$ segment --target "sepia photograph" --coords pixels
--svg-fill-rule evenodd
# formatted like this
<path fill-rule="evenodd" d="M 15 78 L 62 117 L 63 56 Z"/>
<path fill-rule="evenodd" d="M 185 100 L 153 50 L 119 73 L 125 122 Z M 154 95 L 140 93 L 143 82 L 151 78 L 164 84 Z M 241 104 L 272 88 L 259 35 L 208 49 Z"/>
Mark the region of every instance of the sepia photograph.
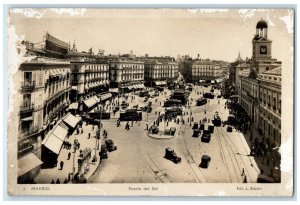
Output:
<path fill-rule="evenodd" d="M 51 195 L 142 196 L 293 196 L 294 126 L 294 10 L 285 8 L 261 9 L 144 8 L 50 8 L 8 8 L 7 13 L 7 60 L 8 86 L 7 146 L 8 154 L 7 171 L 8 195 Z"/>

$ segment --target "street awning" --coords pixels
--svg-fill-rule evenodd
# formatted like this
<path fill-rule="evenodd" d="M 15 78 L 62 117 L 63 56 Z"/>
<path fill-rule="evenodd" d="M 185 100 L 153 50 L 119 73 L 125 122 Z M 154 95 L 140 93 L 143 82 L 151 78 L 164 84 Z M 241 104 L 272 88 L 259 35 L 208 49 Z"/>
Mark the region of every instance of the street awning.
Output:
<path fill-rule="evenodd" d="M 68 133 L 66 129 L 65 129 L 60 126 L 58 126 L 52 131 L 52 135 L 53 134 L 58 138 L 63 141 L 64 141 L 65 138 L 67 134 Z"/>
<path fill-rule="evenodd" d="M 160 85 L 167 85 L 167 83 L 168 82 L 164 81 L 159 82 L 162 84 Z"/>
<path fill-rule="evenodd" d="M 85 85 L 85 89 L 89 89 L 89 86 L 87 85 Z"/>
<path fill-rule="evenodd" d="M 54 153 L 58 155 L 61 149 L 63 142 L 62 140 L 61 140 L 53 134 L 49 134 L 51 135 L 47 135 L 49 136 L 45 138 L 42 144 Z"/>
<path fill-rule="evenodd" d="M 109 92 L 115 93 L 119 93 L 119 89 L 117 88 L 109 88 Z"/>
<path fill-rule="evenodd" d="M 78 103 L 71 103 L 68 108 L 69 109 L 73 109 L 77 110 L 78 108 Z"/>
<path fill-rule="evenodd" d="M 100 96 L 101 100 L 102 101 L 103 101 L 112 97 L 112 94 L 111 93 L 107 93 L 105 94 L 104 94 Z"/>
<path fill-rule="evenodd" d="M 141 84 L 141 88 L 145 88 L 144 84 Z"/>
<path fill-rule="evenodd" d="M 90 98 L 84 101 L 84 104 L 89 108 L 93 106 L 97 103 L 96 99 L 92 97 L 93 98 Z"/>
<path fill-rule="evenodd" d="M 161 82 L 160 81 L 156 81 L 155 84 L 157 85 L 161 85 Z"/>
<path fill-rule="evenodd" d="M 100 98 L 96 96 L 94 96 L 95 100 L 99 103 L 100 102 Z"/>
<path fill-rule="evenodd" d="M 25 118 L 21 119 L 21 121 L 32 121 L 33 119 L 33 117 L 32 116 Z"/>
<path fill-rule="evenodd" d="M 36 168 L 42 164 L 44 163 L 37 157 L 37 156 L 32 153 L 31 153 L 27 155 L 18 160 L 18 177 L 19 177 L 23 175 Z"/>
<path fill-rule="evenodd" d="M 73 90 L 77 90 L 77 86 L 72 86 L 71 89 Z"/>
<path fill-rule="evenodd" d="M 76 117 L 70 113 L 66 114 L 68 115 L 62 120 L 73 128 L 75 128 L 78 123 L 79 123 L 80 119 Z"/>

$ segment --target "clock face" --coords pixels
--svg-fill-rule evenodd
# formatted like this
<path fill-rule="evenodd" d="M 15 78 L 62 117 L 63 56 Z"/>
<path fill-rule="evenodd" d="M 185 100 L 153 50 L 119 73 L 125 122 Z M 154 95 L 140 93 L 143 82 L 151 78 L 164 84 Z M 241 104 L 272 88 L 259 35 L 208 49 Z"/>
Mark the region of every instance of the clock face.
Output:
<path fill-rule="evenodd" d="M 260 54 L 267 54 L 267 47 L 265 46 L 261 46 L 260 49 Z"/>

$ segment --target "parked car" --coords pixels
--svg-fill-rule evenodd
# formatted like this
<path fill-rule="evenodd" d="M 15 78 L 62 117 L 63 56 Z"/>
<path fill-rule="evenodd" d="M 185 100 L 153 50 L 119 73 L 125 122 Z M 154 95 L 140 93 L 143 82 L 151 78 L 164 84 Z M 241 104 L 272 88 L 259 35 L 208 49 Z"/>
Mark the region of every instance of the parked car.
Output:
<path fill-rule="evenodd" d="M 195 130 L 193 129 L 198 129 L 199 127 L 198 122 L 194 122 L 192 129 Z"/>
<path fill-rule="evenodd" d="M 198 100 L 197 98 L 196 106 L 198 106 L 205 105 L 207 103 L 207 99 L 205 98 L 199 98 Z"/>
<path fill-rule="evenodd" d="M 214 99 L 214 94 L 213 94 L 209 92 L 205 93 L 203 95 L 204 98 L 213 99 Z"/>
<path fill-rule="evenodd" d="M 202 132 L 198 129 L 194 129 L 193 132 L 192 138 L 193 137 L 199 137 L 201 133 Z"/>
<path fill-rule="evenodd" d="M 204 130 L 205 128 L 205 126 L 202 122 L 199 127 L 200 130 Z"/>
<path fill-rule="evenodd" d="M 177 156 L 174 150 L 175 149 L 173 149 L 169 147 L 168 146 L 165 150 L 165 158 L 174 162 L 175 164 L 176 162 L 176 164 L 181 162 L 181 158 Z"/>
<path fill-rule="evenodd" d="M 107 145 L 107 150 L 110 152 L 117 150 L 117 146 L 114 145 L 114 141 L 110 139 L 106 139 L 105 141 L 106 147 Z"/>
<path fill-rule="evenodd" d="M 208 168 L 209 164 L 211 160 L 211 157 L 207 155 L 203 155 L 201 159 L 201 163 L 200 163 L 199 167 L 204 168 Z"/>
<path fill-rule="evenodd" d="M 171 127 L 170 130 L 170 134 L 174 136 L 176 131 L 176 128 L 175 127 Z"/>
<path fill-rule="evenodd" d="M 106 144 L 102 144 L 101 147 L 101 151 L 99 153 L 100 158 L 103 159 L 107 159 L 108 157 L 108 155 L 107 150 L 108 152 Z"/>
<path fill-rule="evenodd" d="M 210 123 L 208 126 L 208 131 L 211 133 L 215 132 L 214 131 L 214 125 Z"/>
<path fill-rule="evenodd" d="M 203 130 L 203 135 L 202 133 L 201 141 L 204 142 L 209 143 L 211 139 L 211 135 L 210 131 L 206 130 Z"/>
<path fill-rule="evenodd" d="M 227 132 L 232 132 L 233 131 L 232 126 L 227 126 Z"/>

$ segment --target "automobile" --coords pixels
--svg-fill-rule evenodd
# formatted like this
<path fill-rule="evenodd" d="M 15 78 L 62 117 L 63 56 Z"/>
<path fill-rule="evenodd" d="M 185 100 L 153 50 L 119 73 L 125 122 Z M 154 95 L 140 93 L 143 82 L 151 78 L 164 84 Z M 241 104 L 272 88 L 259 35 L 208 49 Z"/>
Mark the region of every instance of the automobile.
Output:
<path fill-rule="evenodd" d="M 150 128 L 150 133 L 153 134 L 158 134 L 159 132 L 159 127 L 155 125 L 152 125 Z"/>
<path fill-rule="evenodd" d="M 181 158 L 177 156 L 174 150 L 175 149 L 173 149 L 169 147 L 168 146 L 165 150 L 165 158 L 174 162 L 175 164 L 176 162 L 176 164 L 181 162 Z"/>
<path fill-rule="evenodd" d="M 214 131 L 214 125 L 210 123 L 209 123 L 208 127 L 208 131 L 211 133 L 215 132 Z"/>
<path fill-rule="evenodd" d="M 214 94 L 210 93 L 211 92 L 207 92 L 203 94 L 204 99 L 205 98 L 214 99 Z"/>
<path fill-rule="evenodd" d="M 232 132 L 232 126 L 227 126 L 227 132 Z"/>
<path fill-rule="evenodd" d="M 108 152 L 106 144 L 102 144 L 101 147 L 101 151 L 99 153 L 100 158 L 103 159 L 107 159 L 108 157 L 108 155 L 107 150 Z"/>
<path fill-rule="evenodd" d="M 197 98 L 196 105 L 197 106 L 205 105 L 207 103 L 207 99 L 205 98 L 199 98 L 198 100 Z"/>
<path fill-rule="evenodd" d="M 192 138 L 193 137 L 199 137 L 201 133 L 202 132 L 198 129 L 194 129 L 193 132 Z"/>
<path fill-rule="evenodd" d="M 211 139 L 211 133 L 207 130 L 203 130 L 203 135 L 202 133 L 201 141 L 204 142 L 209 143 Z"/>
<path fill-rule="evenodd" d="M 110 152 L 117 150 L 117 146 L 114 145 L 114 141 L 110 139 L 106 139 L 105 141 L 106 147 L 107 145 L 107 150 Z"/>
<path fill-rule="evenodd" d="M 205 128 L 205 126 L 202 122 L 199 127 L 200 130 L 204 130 Z"/>
<path fill-rule="evenodd" d="M 193 129 L 198 129 L 199 125 L 198 122 L 194 122 L 192 129 L 195 130 Z"/>
<path fill-rule="evenodd" d="M 203 155 L 201 159 L 201 163 L 200 163 L 199 167 L 204 168 L 208 168 L 209 164 L 211 160 L 211 157 L 208 155 Z"/>
<path fill-rule="evenodd" d="M 170 134 L 174 136 L 175 135 L 176 129 L 175 127 L 170 127 Z"/>

